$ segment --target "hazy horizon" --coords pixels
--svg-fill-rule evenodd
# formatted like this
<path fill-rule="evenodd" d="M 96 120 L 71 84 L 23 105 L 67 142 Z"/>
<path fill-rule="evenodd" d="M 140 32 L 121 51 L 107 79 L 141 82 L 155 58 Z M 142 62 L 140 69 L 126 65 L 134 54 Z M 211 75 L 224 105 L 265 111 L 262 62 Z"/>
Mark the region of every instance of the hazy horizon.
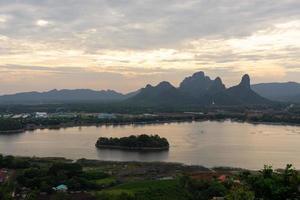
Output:
<path fill-rule="evenodd" d="M 164 80 L 169 81 L 176 87 L 183 78 L 192 74 L 197 71 L 203 71 L 213 79 L 219 76 L 227 87 L 237 84 L 240 80 L 242 75 L 248 73 L 251 77 L 251 83 L 300 81 L 300 2 L 296 0 L 285 0 L 275 3 L 271 0 L 222 0 L 218 1 L 204 0 L 187 0 L 183 3 L 179 0 L 163 1 L 153 0 L 141 1 L 105 0 L 67 1 L 33 0 L 24 1 L 12 0 L 0 0 L 0 94 L 13 94 L 18 92 L 37 91 L 46 91 L 54 89 L 72 89 L 85 88 L 97 90 L 110 89 L 125 93 L 144 87 L 148 83 L 154 85 Z"/>
<path fill-rule="evenodd" d="M 130 91 L 119 91 L 114 89 L 108 88 L 87 88 L 83 86 L 84 87 L 76 88 L 77 87 L 71 88 L 64 88 L 63 86 L 60 88 L 52 88 L 44 90 L 36 90 L 20 91 L 9 93 L 1 93 L 0 91 L 0 95 L 11 95 L 19 93 L 34 92 L 48 92 L 54 90 L 65 90 L 63 89 L 70 90 L 75 90 L 88 89 L 96 91 L 108 90 L 112 90 L 119 93 L 123 94 L 127 94 L 132 92 L 136 92 L 136 91 L 145 87 L 146 87 L 146 83 L 145 85 L 142 85 L 139 87 Z M 183 81 L 185 77 L 181 77 L 183 78 L 177 83 L 179 84 L 175 84 L 167 80 L 161 80 L 156 83 L 149 85 L 155 86 L 159 84 L 160 82 L 165 81 L 169 82 L 175 87 L 179 87 L 181 81 Z M 236 81 L 237 82 L 232 85 L 227 85 L 223 82 L 224 83 L 226 88 L 229 88 L 236 85 L 240 83 L 242 77 L 240 77 L 240 79 Z M 216 77 L 211 77 L 207 74 L 205 74 L 205 76 L 209 76 L 213 81 Z M 251 83 L 251 85 L 259 84 L 261 83 Z M 285 81 L 288 82 L 293 82 L 295 81 Z M 224 80 L 222 79 L 224 78 L 220 77 L 222 81 Z M 278 83 L 284 83 L 282 82 L 275 82 Z M 192 76 L 192 74 L 191 74 L 187 76 Z M 271 83 L 276 83 L 274 82 L 268 82 Z M 297 83 L 300 84 L 299 82 L 295 82 Z M 252 77 L 249 78 L 252 79 Z M 266 83 L 265 81 L 264 83 Z"/>

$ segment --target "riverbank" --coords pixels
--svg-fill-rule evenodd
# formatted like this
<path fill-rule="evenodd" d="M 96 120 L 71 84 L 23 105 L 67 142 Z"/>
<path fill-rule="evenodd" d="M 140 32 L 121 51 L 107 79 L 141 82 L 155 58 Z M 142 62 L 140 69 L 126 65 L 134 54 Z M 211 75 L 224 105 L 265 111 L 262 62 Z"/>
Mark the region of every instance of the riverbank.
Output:
<path fill-rule="evenodd" d="M 4 131 L 0 131 L 0 134 L 13 134 L 20 133 L 30 130 L 25 128 L 24 129 L 10 130 Z"/>
<path fill-rule="evenodd" d="M 58 130 L 62 128 L 80 127 L 87 126 L 111 126 L 134 125 L 145 125 L 154 124 L 177 123 L 194 122 L 211 121 L 215 121 L 220 122 L 228 120 L 235 122 L 255 124 L 278 125 L 300 126 L 300 121 L 296 123 L 287 122 L 281 121 L 283 122 L 274 121 L 276 122 L 268 121 L 261 121 L 232 117 L 218 117 L 217 119 L 213 117 L 188 117 L 187 119 L 185 115 L 184 118 L 180 119 L 175 119 L 171 118 L 162 120 L 152 120 L 146 119 L 143 121 L 122 121 L 124 120 L 117 121 L 119 120 L 100 122 L 74 122 L 62 123 L 55 125 L 41 125 L 29 124 L 25 126 L 25 127 L 21 129 L 13 130 L 0 131 L 0 134 L 8 134 L 21 133 L 27 131 L 33 131 L 39 129 L 56 129 Z"/>
<path fill-rule="evenodd" d="M 80 159 L 70 159 L 63 157 L 40 157 L 32 156 L 34 157 L 22 156 L 4 155 L 0 153 L 0 161 L 4 157 L 10 157 L 14 159 L 25 161 L 32 163 L 38 163 L 42 164 L 53 163 L 77 163 L 83 166 L 83 167 L 92 168 L 96 167 L 97 168 L 101 167 L 102 170 L 109 171 L 113 174 L 116 173 L 120 173 L 124 175 L 128 175 L 134 170 L 139 171 L 139 173 L 134 173 L 140 175 L 145 174 L 144 175 L 148 174 L 147 168 L 148 170 L 152 170 L 157 167 L 157 172 L 168 173 L 163 175 L 168 175 L 174 173 L 176 176 L 176 172 L 193 173 L 199 172 L 200 173 L 230 172 L 234 173 L 239 172 L 246 171 L 257 172 L 261 169 L 248 169 L 244 168 L 229 166 L 222 166 L 208 167 L 201 165 L 192 165 L 174 162 L 164 162 L 154 161 L 150 162 L 132 161 L 117 161 L 99 160 L 82 158 Z M 280 171 L 284 170 L 285 165 L 280 168 L 275 168 L 275 170 Z M 136 170 L 139 168 L 144 168 L 143 173 L 139 170 Z M 124 172 L 124 168 L 133 168 L 129 171 L 125 170 Z M 296 169 L 296 170 L 300 172 L 300 169 Z"/>

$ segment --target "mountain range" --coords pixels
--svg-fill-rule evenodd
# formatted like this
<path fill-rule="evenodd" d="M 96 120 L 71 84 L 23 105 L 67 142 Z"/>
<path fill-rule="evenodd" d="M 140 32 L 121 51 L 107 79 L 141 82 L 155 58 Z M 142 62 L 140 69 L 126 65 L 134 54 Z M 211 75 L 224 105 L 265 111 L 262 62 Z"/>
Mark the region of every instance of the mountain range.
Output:
<path fill-rule="evenodd" d="M 277 82 L 273 83 L 265 83 L 255 84 L 250 87 L 254 90 L 254 91 L 262 96 L 271 100 L 284 102 L 299 103 L 300 103 L 300 84 L 295 82 L 275 83 Z"/>
<path fill-rule="evenodd" d="M 84 89 L 66 90 L 68 89 L 58 90 L 55 89 L 50 91 L 44 92 L 31 92 L 19 93 L 10 95 L 6 95 L 0 96 L 0 103 L 5 104 L 25 104 L 54 103 L 73 102 L 92 101 L 117 101 L 121 100 L 126 99 L 127 96 L 112 90 L 105 90 L 97 91 L 88 89 Z"/>
<path fill-rule="evenodd" d="M 187 77 L 180 83 L 179 87 L 175 87 L 171 83 L 164 81 L 155 86 L 149 85 L 136 91 L 127 94 L 123 94 L 112 90 L 105 90 L 97 91 L 88 89 L 62 90 L 53 90 L 45 92 L 27 92 L 0 96 L 0 104 L 32 104 L 55 103 L 90 102 L 123 102 L 128 104 L 153 106 L 162 105 L 201 105 L 205 106 L 210 105 L 254 105 L 269 104 L 275 101 L 293 102 L 300 103 L 300 84 L 295 82 L 279 83 L 265 83 L 250 85 L 250 78 L 247 74 L 243 76 L 239 84 L 235 86 L 227 88 L 223 83 L 220 77 L 212 79 L 200 71 L 195 73 L 191 76 Z"/>
<path fill-rule="evenodd" d="M 139 93 L 127 99 L 126 101 L 131 103 L 145 105 L 153 106 L 158 105 L 201 105 L 205 106 L 210 105 L 246 105 L 263 104 L 267 104 L 271 103 L 271 101 L 259 95 L 252 90 L 250 84 L 250 78 L 247 74 L 243 76 L 241 81 L 238 85 L 231 87 L 227 89 L 219 77 L 213 80 L 209 77 L 205 76 L 204 72 L 197 72 L 191 76 L 184 79 L 178 88 L 174 87 L 168 82 L 164 81 L 155 86 L 147 85 L 145 88 L 141 89 Z"/>

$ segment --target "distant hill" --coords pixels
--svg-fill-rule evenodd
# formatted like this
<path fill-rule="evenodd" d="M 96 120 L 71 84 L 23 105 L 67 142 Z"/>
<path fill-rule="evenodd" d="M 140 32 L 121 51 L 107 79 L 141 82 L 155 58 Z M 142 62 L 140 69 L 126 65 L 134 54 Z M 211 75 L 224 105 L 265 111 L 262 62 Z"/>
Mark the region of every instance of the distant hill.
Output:
<path fill-rule="evenodd" d="M 286 82 L 284 83 L 265 83 L 255 84 L 250 87 L 255 91 L 255 92 L 264 97 L 272 100 L 276 101 L 293 102 L 300 103 L 300 83 L 292 82 Z"/>
<path fill-rule="evenodd" d="M 180 83 L 179 87 L 174 87 L 171 83 L 164 81 L 155 86 L 149 85 L 136 91 L 126 94 L 119 93 L 112 90 L 105 90 L 97 91 L 88 89 L 62 90 L 53 90 L 45 92 L 27 92 L 0 96 L 0 104 L 33 104 L 56 103 L 89 102 L 121 102 L 126 104 L 146 106 L 187 106 L 230 105 L 254 105 L 269 104 L 273 101 L 281 101 L 300 102 L 300 84 L 291 82 L 287 83 L 269 83 L 257 84 L 250 86 L 250 79 L 249 75 L 244 75 L 241 81 L 238 85 L 228 88 L 225 87 L 220 77 L 212 79 L 200 71 L 195 73 L 191 76 L 187 77 Z"/>
<path fill-rule="evenodd" d="M 234 86 L 226 90 L 226 94 L 234 99 L 235 103 L 238 104 L 264 104 L 268 103 L 268 99 L 264 98 L 252 90 L 250 84 L 250 78 L 247 74 L 243 76 L 241 82 L 236 86 Z"/>
<path fill-rule="evenodd" d="M 296 95 L 290 98 L 289 101 L 297 103 L 300 103 L 300 94 L 299 94 L 297 95 Z"/>
<path fill-rule="evenodd" d="M 179 88 L 173 87 L 170 83 L 166 82 L 162 82 L 156 86 L 147 85 L 147 86 L 139 91 L 141 92 L 126 101 L 133 104 L 154 105 L 201 105 L 205 106 L 210 105 L 245 105 L 264 104 L 268 104 L 272 102 L 264 98 L 259 95 L 252 90 L 250 86 L 250 78 L 248 75 L 244 75 L 240 84 L 236 86 L 226 89 L 225 85 L 222 82 L 221 78 L 217 77 L 215 80 L 211 80 L 208 76 L 205 76 L 204 72 L 197 72 L 191 76 L 184 79 L 180 84 Z"/>
<path fill-rule="evenodd" d="M 191 76 L 184 79 L 181 83 L 179 87 L 179 90 L 186 94 L 193 96 L 197 98 L 202 97 L 207 94 L 211 94 L 221 92 L 225 90 L 225 85 L 224 85 L 219 77 L 214 80 L 211 80 L 209 76 L 205 76 L 204 72 L 197 72 Z"/>
<path fill-rule="evenodd" d="M 225 86 L 222 82 L 222 81 L 218 76 L 215 80 L 211 80 L 209 76 L 205 76 L 204 72 L 198 72 L 189 77 L 186 77 L 180 84 L 178 90 L 188 98 L 196 104 L 211 104 L 215 95 L 223 92 L 226 90 Z"/>
<path fill-rule="evenodd" d="M 147 85 L 146 87 L 141 89 L 136 95 L 129 98 L 127 102 L 142 105 L 152 106 L 159 105 L 170 105 L 170 104 L 174 105 L 183 103 L 187 103 L 186 99 L 183 93 L 182 93 L 176 88 L 169 83 L 169 82 L 164 81 L 155 86 Z"/>
<path fill-rule="evenodd" d="M 31 92 L 19 93 L 10 95 L 6 95 L 0 96 L 0 103 L 5 104 L 26 104 L 49 103 L 60 103 L 72 102 L 95 101 L 120 101 L 125 99 L 127 96 L 112 90 L 105 90 L 97 91 L 86 89 L 81 89 L 69 90 L 65 89 L 63 90 L 53 90 L 45 92 Z"/>

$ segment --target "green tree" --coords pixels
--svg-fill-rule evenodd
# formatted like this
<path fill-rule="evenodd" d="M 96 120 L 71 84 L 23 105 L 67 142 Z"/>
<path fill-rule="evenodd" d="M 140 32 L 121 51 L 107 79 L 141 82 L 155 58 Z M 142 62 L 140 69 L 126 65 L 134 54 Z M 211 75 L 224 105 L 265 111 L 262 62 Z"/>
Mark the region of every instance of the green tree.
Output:
<path fill-rule="evenodd" d="M 71 199 L 68 194 L 61 192 L 56 193 L 52 198 L 51 196 L 51 200 L 71 200 Z"/>
<path fill-rule="evenodd" d="M 272 166 L 268 165 L 264 165 L 264 169 L 260 171 L 262 174 L 264 178 L 271 178 L 273 174 L 273 170 Z"/>
<path fill-rule="evenodd" d="M 228 200 L 254 200 L 255 198 L 254 192 L 250 191 L 249 190 L 242 187 L 238 187 L 240 188 L 235 188 L 227 195 L 225 199 Z"/>
<path fill-rule="evenodd" d="M 26 197 L 25 200 L 36 200 L 38 195 L 37 196 L 37 192 L 35 191 L 30 192 Z"/>

